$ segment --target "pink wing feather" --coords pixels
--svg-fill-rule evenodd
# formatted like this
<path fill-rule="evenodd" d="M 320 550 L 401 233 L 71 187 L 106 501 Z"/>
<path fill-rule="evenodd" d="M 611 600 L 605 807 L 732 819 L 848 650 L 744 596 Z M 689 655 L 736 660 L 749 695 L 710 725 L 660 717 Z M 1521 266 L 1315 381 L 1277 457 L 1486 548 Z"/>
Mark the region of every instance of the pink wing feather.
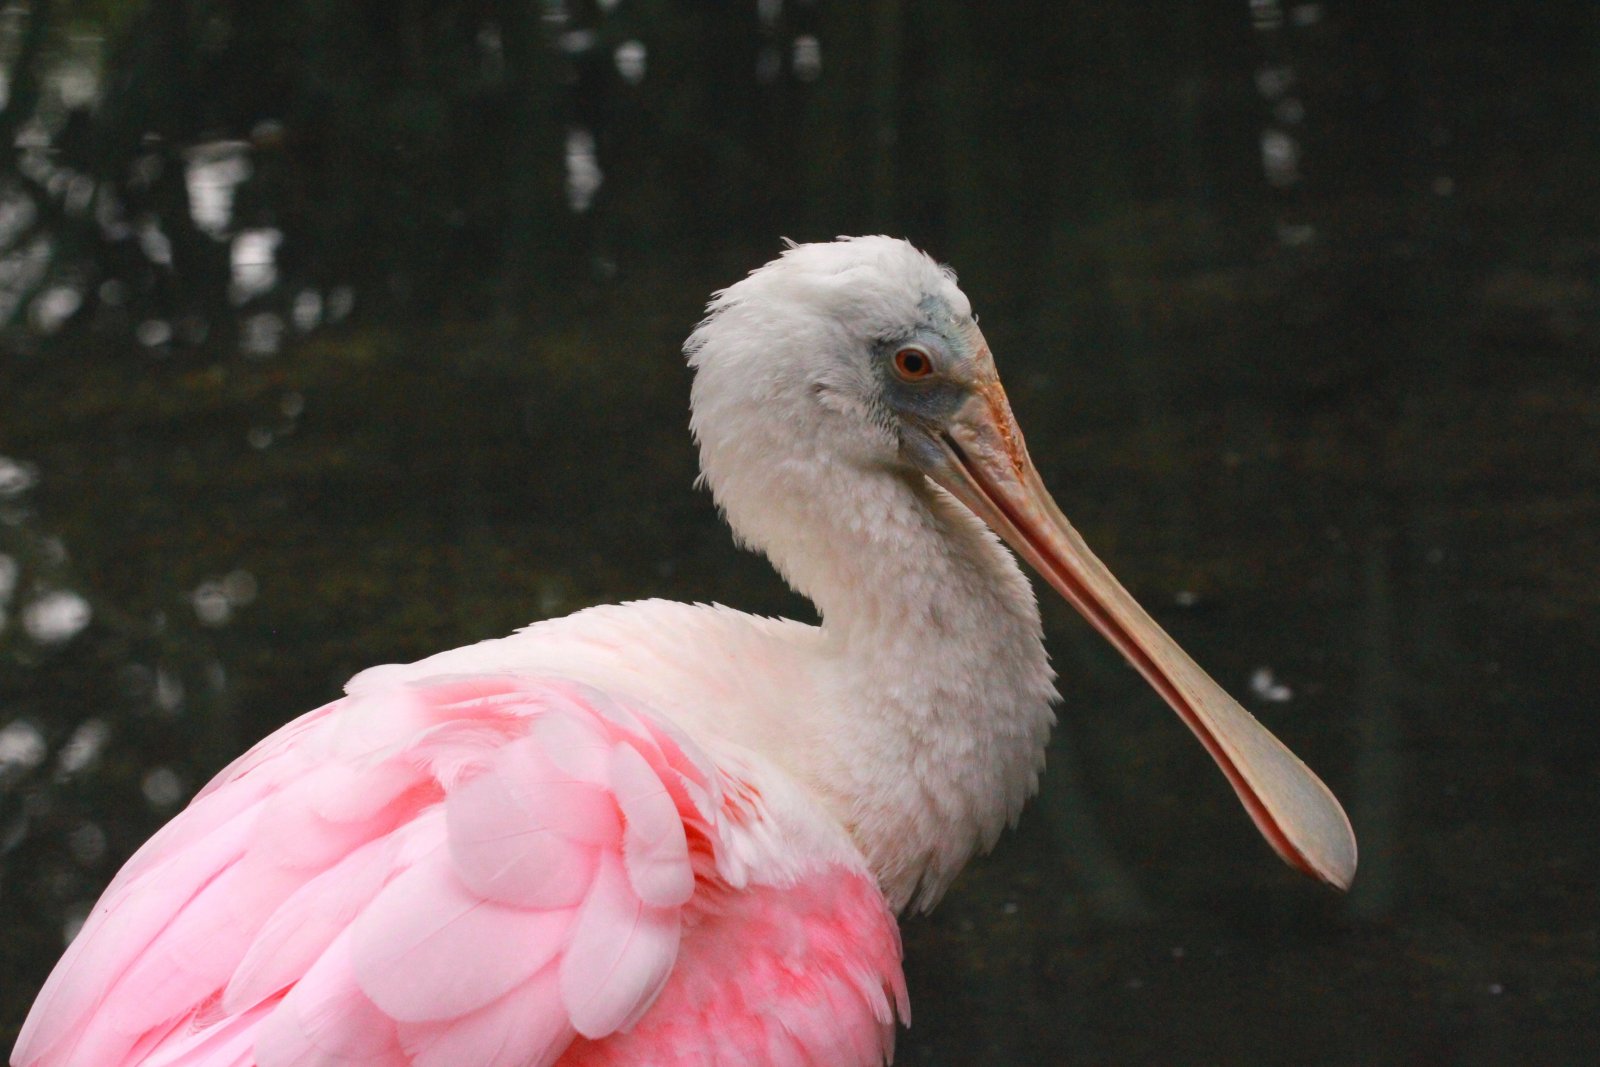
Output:
<path fill-rule="evenodd" d="M 720 844 L 740 832 L 759 837 L 750 784 L 727 775 L 655 716 L 569 682 L 496 675 L 438 679 L 363 691 L 296 720 L 234 763 L 127 863 L 51 976 L 25 1024 L 11 1062 L 18 1067 L 145 1065 L 168 1067 L 508 1067 L 706 1064 L 880 1065 L 891 1053 L 895 1013 L 907 1017 L 896 924 L 863 865 L 830 858 L 787 863 L 766 885 L 741 863 L 718 866 Z M 718 870 L 738 868 L 738 888 Z"/>

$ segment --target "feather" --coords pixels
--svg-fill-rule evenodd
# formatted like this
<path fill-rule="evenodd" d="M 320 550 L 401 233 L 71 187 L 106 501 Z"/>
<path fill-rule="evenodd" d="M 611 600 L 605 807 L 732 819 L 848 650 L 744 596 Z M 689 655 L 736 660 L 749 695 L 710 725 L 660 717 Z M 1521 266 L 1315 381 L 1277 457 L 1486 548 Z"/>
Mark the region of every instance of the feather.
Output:
<path fill-rule="evenodd" d="M 273 1005 L 260 1005 L 249 1011 L 228 1017 L 215 1025 L 201 1026 L 191 1023 L 179 1026 L 167 1039 L 159 1041 L 146 1058 L 135 1060 L 143 1067 L 254 1067 L 256 1062 L 254 1052 L 256 1030 Z"/>
<path fill-rule="evenodd" d="M 566 827 L 583 836 L 613 837 L 616 813 L 610 798 L 583 783 L 535 782 L 518 780 L 514 772 L 525 762 L 510 752 L 505 762 L 467 782 L 451 795 L 445 805 L 451 856 L 462 882 L 484 898 L 529 907 L 564 907 L 578 904 L 594 877 L 596 848 L 558 831 Z M 557 805 L 570 800 L 573 809 L 565 812 Z"/>
<path fill-rule="evenodd" d="M 68 1048 L 83 1041 L 82 1028 L 108 992 L 149 944 L 220 870 L 237 859 L 249 838 L 257 808 L 249 807 L 163 862 L 152 861 L 139 877 L 124 881 L 102 898 L 47 981 L 19 1035 L 13 1055 L 17 1063 L 35 1062 L 66 1040 Z"/>
<path fill-rule="evenodd" d="M 349 705 L 361 721 L 341 725 L 346 704 L 319 710 L 259 747 L 157 838 L 102 902 L 45 990 L 14 1055 L 25 1067 L 403 1067 L 576 1067 L 646 1063 L 668 1067 L 730 1062 L 867 1067 L 891 1039 L 889 997 L 904 998 L 893 922 L 864 869 L 835 867 L 849 853 L 807 851 L 839 831 L 794 835 L 795 820 L 827 817 L 788 800 L 783 823 L 772 820 L 766 797 L 785 794 L 760 763 L 734 754 L 737 778 L 649 709 L 570 684 L 525 677 L 458 675 L 407 685 L 402 698 L 371 681 Z"/>
<path fill-rule="evenodd" d="M 557 714 L 547 713 L 539 716 L 531 726 L 529 734 L 531 741 L 548 760 L 575 780 L 595 782 L 604 781 L 609 759 L 611 740 L 606 727 L 589 714 Z"/>
<path fill-rule="evenodd" d="M 587 1038 L 603 1037 L 637 1019 L 659 993 L 676 957 L 682 925 L 676 910 L 647 907 L 633 892 L 618 856 L 603 854 L 594 884 L 578 913 L 570 945 L 560 964 L 560 990 L 575 1029 Z"/>
<path fill-rule="evenodd" d="M 556 969 L 548 966 L 514 991 L 469 1015 L 440 1024 L 404 1024 L 399 1028 L 402 1046 L 416 1067 L 547 1067 L 557 1060 L 575 1035 L 561 1003 Z"/>
<path fill-rule="evenodd" d="M 142 949 L 88 1023 L 87 1028 L 109 1027 L 136 1038 L 152 1028 L 187 1014 L 227 983 L 236 963 L 268 915 L 294 890 L 294 882 L 281 874 L 276 878 L 260 877 L 236 863 L 225 869 L 188 903 L 174 919 Z"/>
<path fill-rule="evenodd" d="M 612 750 L 610 778 L 626 824 L 622 841 L 626 870 L 633 890 L 645 904 L 662 908 L 680 906 L 688 901 L 694 892 L 694 874 L 690 863 L 683 819 L 661 779 L 634 746 L 620 743 Z"/>
<path fill-rule="evenodd" d="M 242 957 L 225 990 L 221 1006 L 228 1012 L 241 1012 L 292 986 L 380 891 L 394 866 L 399 842 L 391 837 L 373 840 L 305 884 L 272 913 Z"/>
<path fill-rule="evenodd" d="M 408 1067 L 391 1018 L 379 1009 L 359 988 L 350 959 L 350 933 L 342 934 L 260 1025 L 256 1048 L 257 1067 Z"/>
<path fill-rule="evenodd" d="M 532 977 L 564 947 L 574 919 L 571 910 L 530 910 L 489 901 L 464 887 L 446 863 L 436 859 L 414 867 L 391 882 L 350 927 L 352 960 L 360 987 L 381 1010 L 403 1023 L 453 1019 L 483 1007 Z"/>

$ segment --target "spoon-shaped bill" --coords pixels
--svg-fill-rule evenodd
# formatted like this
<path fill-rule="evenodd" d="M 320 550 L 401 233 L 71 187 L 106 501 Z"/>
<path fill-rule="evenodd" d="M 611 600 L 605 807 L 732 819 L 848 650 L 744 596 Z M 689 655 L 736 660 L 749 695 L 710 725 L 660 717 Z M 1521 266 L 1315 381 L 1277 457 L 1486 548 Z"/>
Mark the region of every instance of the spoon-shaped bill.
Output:
<path fill-rule="evenodd" d="M 1034 468 L 997 378 L 988 377 L 973 384 L 971 396 L 938 433 L 925 474 L 972 510 L 1028 562 L 1131 662 L 1194 732 L 1226 776 L 1261 833 L 1287 863 L 1342 890 L 1349 887 L 1357 864 L 1357 846 L 1348 818 L 1326 784 L 1206 674 L 1141 607 L 1094 554 L 1056 506 Z"/>

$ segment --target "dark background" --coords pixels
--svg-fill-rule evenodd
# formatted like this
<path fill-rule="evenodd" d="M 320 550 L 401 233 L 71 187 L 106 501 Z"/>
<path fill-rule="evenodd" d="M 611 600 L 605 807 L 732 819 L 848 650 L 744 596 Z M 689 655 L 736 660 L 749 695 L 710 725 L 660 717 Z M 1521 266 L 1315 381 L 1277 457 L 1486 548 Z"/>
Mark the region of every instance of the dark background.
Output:
<path fill-rule="evenodd" d="M 679 345 L 712 291 L 776 254 L 779 239 L 883 231 L 907 236 L 961 269 L 1044 477 L 1089 540 L 1193 654 L 1314 766 L 1345 800 L 1362 842 L 1362 869 L 1346 898 L 1299 879 L 1271 857 L 1198 747 L 1068 607 L 1047 596 L 1046 620 L 1066 699 L 1042 794 L 993 856 L 973 865 L 937 913 L 904 926 L 916 1024 L 901 1036 L 898 1064 L 1583 1064 L 1599 1047 L 1600 476 L 1600 8 L 1593 4 L 1238 0 L 1225 4 L 607 0 L 38 1 L 0 4 L 0 1048 L 6 1047 L 71 929 L 124 858 L 229 758 L 372 663 L 415 657 L 600 601 L 660 595 L 805 615 L 759 560 L 736 554 L 694 478 Z"/>

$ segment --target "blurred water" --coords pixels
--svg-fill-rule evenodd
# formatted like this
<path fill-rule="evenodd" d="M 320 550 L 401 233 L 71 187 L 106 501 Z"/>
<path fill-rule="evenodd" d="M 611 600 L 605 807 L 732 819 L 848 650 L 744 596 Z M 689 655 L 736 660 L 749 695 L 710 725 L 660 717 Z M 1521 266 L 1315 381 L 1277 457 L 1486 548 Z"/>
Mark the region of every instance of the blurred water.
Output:
<path fill-rule="evenodd" d="M 980 15 L 957 3 L 747 4 L 736 13 L 645 5 L 438 5 L 427 14 L 310 3 L 268 17 L 250 5 L 117 6 L 37 30 L 24 4 L 0 17 L 8 158 L 0 186 L 0 883 L 0 1046 L 99 889 L 128 854 L 231 756 L 371 663 L 412 658 L 594 602 L 660 595 L 805 614 L 760 562 L 735 552 L 694 479 L 679 346 L 710 292 L 776 253 L 778 236 L 906 233 L 961 269 L 1044 477 L 1085 535 L 1183 644 L 1330 781 L 1362 837 L 1362 872 L 1346 899 L 1295 878 L 1265 850 L 1206 760 L 1141 683 L 1062 604 L 1046 604 L 1049 639 L 1067 698 L 1042 793 L 994 856 L 973 866 L 937 913 L 905 926 L 914 1013 L 897 1064 L 1492 1064 L 1588 1062 L 1598 1039 L 1600 727 L 1596 727 L 1600 388 L 1596 153 L 1600 24 L 1592 9 L 1256 2 L 1214 11 L 1027 5 Z"/>

